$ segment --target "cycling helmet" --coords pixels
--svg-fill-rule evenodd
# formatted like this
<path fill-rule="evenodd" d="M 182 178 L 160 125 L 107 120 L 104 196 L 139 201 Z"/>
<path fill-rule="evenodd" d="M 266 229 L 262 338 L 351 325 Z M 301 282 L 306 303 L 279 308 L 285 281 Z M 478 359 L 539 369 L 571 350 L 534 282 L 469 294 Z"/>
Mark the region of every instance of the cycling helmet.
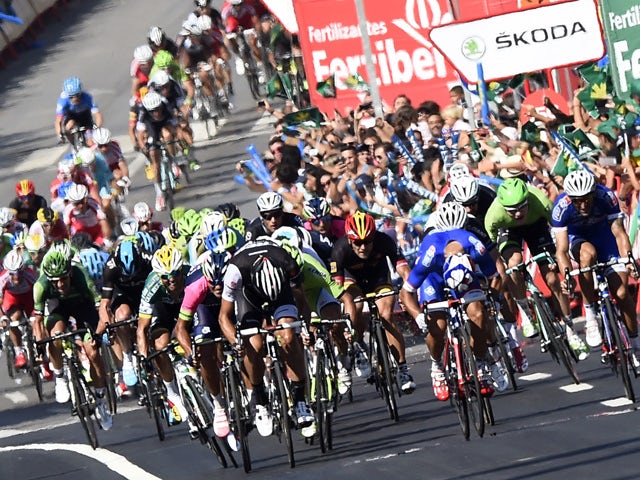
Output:
<path fill-rule="evenodd" d="M 140 231 L 135 233 L 136 246 L 142 251 L 147 253 L 152 254 L 159 247 L 151 233 Z M 155 233 L 160 233 L 158 232 L 152 232 Z"/>
<path fill-rule="evenodd" d="M 105 259 L 101 253 L 95 248 L 82 249 L 78 256 L 82 264 L 87 270 L 91 279 L 95 282 L 102 282 L 105 264 Z"/>
<path fill-rule="evenodd" d="M 139 202 L 134 205 L 133 210 L 133 216 L 137 221 L 141 223 L 145 223 L 151 221 L 153 216 L 153 212 L 147 203 L 143 202 Z"/>
<path fill-rule="evenodd" d="M 135 60 L 139 63 L 146 63 L 150 62 L 153 57 L 153 52 L 151 48 L 147 45 L 142 45 L 135 48 L 133 56 Z"/>
<path fill-rule="evenodd" d="M 148 33 L 148 41 L 156 46 L 160 46 L 163 41 L 165 37 L 163 30 L 157 26 L 152 26 Z"/>
<path fill-rule="evenodd" d="M 189 21 L 185 21 L 182 25 L 182 28 L 187 31 L 190 35 L 198 36 L 202 34 L 202 30 L 200 29 L 196 23 L 193 23 Z"/>
<path fill-rule="evenodd" d="M 500 185 L 497 190 L 497 198 L 500 204 L 505 207 L 513 207 L 521 204 L 527 200 L 528 196 L 528 189 L 526 183 L 522 180 L 518 178 L 509 178 Z"/>
<path fill-rule="evenodd" d="M 94 152 L 91 148 L 87 147 L 83 147 L 77 152 L 76 157 L 76 163 L 82 164 L 82 166 L 87 167 L 91 165 L 95 162 L 96 157 Z"/>
<path fill-rule="evenodd" d="M 93 130 L 92 137 L 96 144 L 100 146 L 100 145 L 104 145 L 108 144 L 111 140 L 111 133 L 109 129 L 102 127 Z"/>
<path fill-rule="evenodd" d="M 229 227 L 235 230 L 240 236 L 244 237 L 244 236 L 246 232 L 246 227 L 245 220 L 241 218 L 234 218 L 230 220 L 229 219 L 228 226 Z"/>
<path fill-rule="evenodd" d="M 60 278 L 69 274 L 71 270 L 71 265 L 70 258 L 66 257 L 61 251 L 49 251 L 43 259 L 41 267 L 42 271 L 49 280 L 57 280 Z"/>
<path fill-rule="evenodd" d="M 7 253 L 3 260 L 3 266 L 6 271 L 11 272 L 17 272 L 21 270 L 25 265 L 24 256 L 16 250 L 12 250 Z"/>
<path fill-rule="evenodd" d="M 142 100 L 143 105 L 146 110 L 151 111 L 158 109 L 162 104 L 162 99 L 161 95 L 151 90 Z"/>
<path fill-rule="evenodd" d="M 137 235 L 141 233 L 146 233 L 150 236 L 154 243 L 154 244 L 152 248 L 154 249 L 149 252 L 153 252 L 161 247 L 166 244 L 166 239 L 162 233 L 163 232 L 157 231 L 153 231 L 149 232 L 138 232 L 138 234 Z"/>
<path fill-rule="evenodd" d="M 80 79 L 76 77 L 71 77 L 66 79 L 63 83 L 63 90 L 68 96 L 72 96 L 79 95 L 82 91 L 82 87 Z"/>
<path fill-rule="evenodd" d="M 292 227 L 284 226 L 277 229 L 272 233 L 271 238 L 275 240 L 278 244 L 283 240 L 287 241 L 293 245 L 297 246 L 301 246 L 301 240 L 299 230 Z"/>
<path fill-rule="evenodd" d="M 468 254 L 459 253 L 449 256 L 445 261 L 443 267 L 443 278 L 450 289 L 455 290 L 460 293 L 466 292 L 473 281 L 475 277 L 474 274 L 475 268 L 473 260 L 469 256 Z"/>
<path fill-rule="evenodd" d="M 209 6 L 209 0 L 194 0 L 195 5 L 196 7 L 205 8 Z"/>
<path fill-rule="evenodd" d="M 65 239 L 59 240 L 53 242 L 49 248 L 49 252 L 59 252 L 62 254 L 70 261 L 73 256 L 71 245 L 69 241 Z"/>
<path fill-rule="evenodd" d="M 301 250 L 297 246 L 292 244 L 288 240 L 282 239 L 279 243 L 281 248 L 285 250 L 293 259 L 295 261 L 299 268 L 303 268 L 303 259 Z"/>
<path fill-rule="evenodd" d="M 455 202 L 449 202 L 441 205 L 435 212 L 434 225 L 437 231 L 446 231 L 463 228 L 467 219 L 467 211 L 463 206 Z"/>
<path fill-rule="evenodd" d="M 155 273 L 159 275 L 169 275 L 173 274 L 181 269 L 183 265 L 183 261 L 181 253 L 175 248 L 168 245 L 165 245 L 155 252 L 152 259 L 152 268 Z"/>
<path fill-rule="evenodd" d="M 241 4 L 242 2 L 242 0 L 229 0 L 229 3 L 232 5 L 236 6 Z"/>
<path fill-rule="evenodd" d="M 58 162 L 58 174 L 65 176 L 70 176 L 75 165 L 75 160 L 71 153 L 70 156 L 64 158 Z"/>
<path fill-rule="evenodd" d="M 19 247 L 24 246 L 26 239 L 28 235 L 28 231 L 24 230 L 19 230 L 15 232 L 11 238 L 10 243 L 12 247 Z"/>
<path fill-rule="evenodd" d="M 205 239 L 205 246 L 209 251 L 218 252 L 228 251 L 238 246 L 239 240 L 238 236 L 234 230 L 230 228 L 224 228 L 212 231 Z"/>
<path fill-rule="evenodd" d="M 133 277 L 137 272 L 140 262 L 140 256 L 136 246 L 136 242 L 132 240 L 125 240 L 119 243 L 113 255 L 124 276 L 129 277 Z"/>
<path fill-rule="evenodd" d="M 275 192 L 265 192 L 258 197 L 257 202 L 258 212 L 264 212 L 271 211 L 283 208 L 283 199 L 281 195 Z"/>
<path fill-rule="evenodd" d="M 71 246 L 78 250 L 88 249 L 89 248 L 93 248 L 93 243 L 91 237 L 85 232 L 78 232 L 72 236 L 71 241 L 70 239 Z"/>
<path fill-rule="evenodd" d="M 15 191 L 17 196 L 26 196 L 31 195 L 35 193 L 35 187 L 32 181 L 27 179 L 23 179 L 18 182 L 15 187 Z"/>
<path fill-rule="evenodd" d="M 66 195 L 66 199 L 74 203 L 80 202 L 87 198 L 89 193 L 86 185 L 73 183 L 67 191 Z"/>
<path fill-rule="evenodd" d="M 0 207 L 0 227 L 8 227 L 13 221 L 15 217 L 15 215 L 14 210 L 11 209 L 7 207 Z"/>
<path fill-rule="evenodd" d="M 26 249 L 30 252 L 35 252 L 33 253 L 39 252 L 46 247 L 45 236 L 37 233 L 35 234 L 30 234 L 25 241 L 25 245 Z"/>
<path fill-rule="evenodd" d="M 303 209 L 302 214 L 304 219 L 315 219 L 324 217 L 329 215 L 331 208 L 329 204 L 324 197 L 315 197 L 314 198 L 307 200 L 303 203 Z"/>
<path fill-rule="evenodd" d="M 59 217 L 57 212 L 49 207 L 43 207 L 38 210 L 37 215 L 37 220 L 41 223 L 51 223 L 57 221 Z"/>
<path fill-rule="evenodd" d="M 345 223 L 345 228 L 346 236 L 352 241 L 366 241 L 372 239 L 376 231 L 375 222 L 372 216 L 361 211 L 357 211 L 353 214 L 348 216 Z"/>
<path fill-rule="evenodd" d="M 300 236 L 300 245 L 299 245 L 301 249 L 305 246 L 312 247 L 313 241 L 311 234 L 307 229 L 301 227 L 297 228 Z"/>
<path fill-rule="evenodd" d="M 178 222 L 177 220 L 173 220 L 170 224 L 168 228 L 169 237 L 176 240 L 181 237 L 178 226 Z"/>
<path fill-rule="evenodd" d="M 120 223 L 120 228 L 123 234 L 127 236 L 135 235 L 139 228 L 139 224 L 136 219 L 132 217 L 124 218 Z"/>
<path fill-rule="evenodd" d="M 201 265 L 201 269 L 204 276 L 211 285 L 221 285 L 226 269 L 227 262 L 231 258 L 231 254 L 227 252 L 217 252 L 207 251 L 204 255 Z"/>
<path fill-rule="evenodd" d="M 174 59 L 173 55 L 169 52 L 165 50 L 159 50 L 154 57 L 154 66 L 160 69 L 166 69 L 170 67 L 174 63 Z"/>
<path fill-rule="evenodd" d="M 450 181 L 453 179 L 471 175 L 469 169 L 467 165 L 462 163 L 454 163 L 450 168 L 448 172 L 448 180 Z"/>
<path fill-rule="evenodd" d="M 213 211 L 205 215 L 202 219 L 200 227 L 200 232 L 207 236 L 211 232 L 223 229 L 227 226 L 227 219 L 224 214 L 218 211 Z"/>
<path fill-rule="evenodd" d="M 227 202 L 219 205 L 215 209 L 215 211 L 222 213 L 229 222 L 231 219 L 240 218 L 240 211 L 237 205 L 231 202 Z"/>
<path fill-rule="evenodd" d="M 470 175 L 468 176 L 463 176 L 451 179 L 450 184 L 450 191 L 455 201 L 463 205 L 474 203 L 477 200 L 478 196 L 479 183 L 476 177 Z"/>
<path fill-rule="evenodd" d="M 178 222 L 178 228 L 180 235 L 186 238 L 191 238 L 200 228 L 202 221 L 200 214 L 194 210 L 190 209 L 182 217 Z"/>
<path fill-rule="evenodd" d="M 251 273 L 251 280 L 254 288 L 271 301 L 275 301 L 283 290 L 286 280 L 285 271 L 280 267 L 275 265 L 268 257 L 264 256 L 257 259 L 252 266 Z"/>
<path fill-rule="evenodd" d="M 167 71 L 161 69 L 154 73 L 150 79 L 149 83 L 150 83 L 157 87 L 161 87 L 168 84 L 170 82 L 171 78 Z"/>
<path fill-rule="evenodd" d="M 196 26 L 203 32 L 212 29 L 213 25 L 213 23 L 211 17 L 207 15 L 202 15 L 197 18 L 196 22 Z"/>
<path fill-rule="evenodd" d="M 569 173 L 564 179 L 563 186 L 568 197 L 582 197 L 595 191 L 596 187 L 595 179 L 594 175 L 589 172 L 585 169 L 580 169 Z"/>

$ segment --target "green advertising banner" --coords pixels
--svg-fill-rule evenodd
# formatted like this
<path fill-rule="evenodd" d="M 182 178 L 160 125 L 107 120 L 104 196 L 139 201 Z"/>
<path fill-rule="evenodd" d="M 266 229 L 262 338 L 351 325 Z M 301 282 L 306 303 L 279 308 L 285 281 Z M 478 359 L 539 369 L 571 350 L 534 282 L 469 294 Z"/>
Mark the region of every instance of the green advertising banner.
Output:
<path fill-rule="evenodd" d="M 602 20 L 604 28 L 613 81 L 618 97 L 628 98 L 631 80 L 640 79 L 640 0 L 606 0 L 599 2 L 602 10 Z"/>

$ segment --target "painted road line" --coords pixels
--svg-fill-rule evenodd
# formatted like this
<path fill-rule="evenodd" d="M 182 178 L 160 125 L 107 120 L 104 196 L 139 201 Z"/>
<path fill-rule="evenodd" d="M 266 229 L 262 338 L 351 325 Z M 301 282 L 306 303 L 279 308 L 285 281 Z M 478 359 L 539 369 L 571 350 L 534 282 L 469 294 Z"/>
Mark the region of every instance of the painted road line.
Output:
<path fill-rule="evenodd" d="M 630 405 L 634 403 L 626 397 L 621 397 L 613 399 L 607 400 L 600 402 L 602 405 L 613 408 L 623 406 Z"/>
<path fill-rule="evenodd" d="M 28 403 L 29 399 L 27 395 L 22 392 L 18 391 L 14 391 L 12 392 L 7 392 L 3 394 L 3 397 L 7 399 L 11 402 L 15 404 L 17 404 Z"/>
<path fill-rule="evenodd" d="M 571 384 L 564 386 L 559 387 L 559 389 L 564 391 L 568 393 L 574 393 L 582 391 L 590 390 L 594 387 L 593 386 L 587 383 L 582 383 L 578 384 Z"/>
<path fill-rule="evenodd" d="M 0 447 L 0 452 L 10 452 L 22 450 L 62 451 L 67 451 L 83 455 L 101 463 L 114 472 L 125 478 L 133 480 L 161 480 L 160 478 L 146 471 L 132 463 L 123 456 L 102 448 L 93 449 L 89 445 L 79 444 L 63 444 L 52 443 L 48 444 L 33 444 L 14 446 Z"/>
<path fill-rule="evenodd" d="M 527 375 L 519 376 L 518 378 L 519 382 L 521 380 L 529 382 L 530 381 L 537 381 L 546 379 L 552 377 L 552 374 L 539 372 L 540 373 L 535 373 Z"/>

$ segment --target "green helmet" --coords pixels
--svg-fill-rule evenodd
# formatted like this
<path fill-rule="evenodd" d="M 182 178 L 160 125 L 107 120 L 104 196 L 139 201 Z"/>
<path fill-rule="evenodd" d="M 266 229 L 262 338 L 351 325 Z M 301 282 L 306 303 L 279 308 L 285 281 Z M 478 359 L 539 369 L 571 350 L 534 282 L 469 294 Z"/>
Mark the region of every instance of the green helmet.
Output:
<path fill-rule="evenodd" d="M 246 227 L 245 220 L 242 218 L 234 218 L 230 220 L 229 219 L 227 226 L 233 229 L 237 232 L 242 236 L 244 237 L 244 236 L 246 232 Z"/>
<path fill-rule="evenodd" d="M 183 207 L 175 207 L 175 208 L 171 210 L 170 215 L 172 220 L 174 221 L 178 221 L 185 213 L 185 208 Z"/>
<path fill-rule="evenodd" d="M 49 252 L 60 252 L 70 261 L 73 257 L 75 253 L 71 245 L 70 241 L 66 239 L 61 239 L 63 240 L 58 240 L 53 242 L 49 248 Z"/>
<path fill-rule="evenodd" d="M 159 50 L 154 57 L 154 66 L 160 69 L 164 69 L 167 68 L 173 64 L 174 59 L 170 52 L 163 50 Z"/>
<path fill-rule="evenodd" d="M 178 222 L 178 228 L 181 236 L 188 238 L 190 238 L 199 230 L 202 219 L 199 213 L 194 210 L 188 210 L 182 217 Z"/>
<path fill-rule="evenodd" d="M 527 184 L 522 180 L 518 178 L 509 178 L 500 185 L 497 191 L 497 198 L 500 204 L 505 207 L 512 207 L 522 203 L 528 198 L 528 191 Z"/>
<path fill-rule="evenodd" d="M 43 259 L 41 267 L 43 272 L 48 279 L 54 280 L 66 275 L 70 272 L 71 266 L 70 260 L 60 251 L 49 251 Z"/>
<path fill-rule="evenodd" d="M 296 246 L 295 246 L 288 241 L 284 239 L 280 241 L 280 246 L 292 257 L 299 267 L 299 268 L 303 268 L 303 259 L 301 250 Z"/>

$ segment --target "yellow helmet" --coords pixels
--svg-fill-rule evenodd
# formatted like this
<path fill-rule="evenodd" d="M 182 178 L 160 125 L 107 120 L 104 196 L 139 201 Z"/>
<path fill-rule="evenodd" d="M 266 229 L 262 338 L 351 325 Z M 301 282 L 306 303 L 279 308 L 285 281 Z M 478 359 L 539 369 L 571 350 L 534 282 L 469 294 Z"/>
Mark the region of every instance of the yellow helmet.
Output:
<path fill-rule="evenodd" d="M 183 261 L 181 253 L 176 249 L 168 245 L 163 246 L 154 253 L 152 260 L 152 270 L 159 275 L 170 275 L 175 274 L 180 271 L 183 265 Z"/>

